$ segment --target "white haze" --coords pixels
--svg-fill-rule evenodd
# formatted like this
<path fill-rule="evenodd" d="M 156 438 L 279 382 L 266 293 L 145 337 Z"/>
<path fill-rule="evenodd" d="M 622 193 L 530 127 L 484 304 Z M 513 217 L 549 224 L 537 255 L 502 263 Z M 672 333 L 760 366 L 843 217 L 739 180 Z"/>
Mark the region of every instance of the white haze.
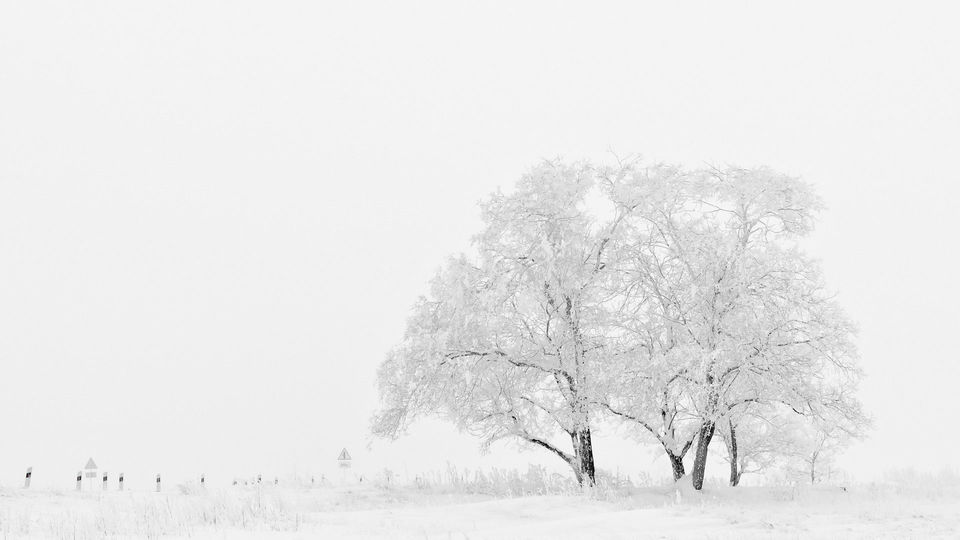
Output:
<path fill-rule="evenodd" d="M 839 465 L 864 478 L 900 466 L 934 470 L 949 465 L 960 436 L 955 431 L 958 321 L 956 148 L 960 145 L 960 42 L 949 7 L 819 3 L 788 4 L 538 3 L 170 2 L 33 2 L 0 5 L 0 438 L 0 484 L 16 484 L 31 464 L 38 483 L 69 488 L 70 476 L 90 457 L 146 487 L 155 471 L 182 480 L 205 472 L 218 482 L 243 474 L 285 475 L 329 469 L 343 445 L 367 468 L 416 469 L 481 463 L 523 467 L 529 461 L 551 463 L 551 456 L 500 447 L 479 459 L 473 441 L 428 421 L 398 444 L 368 443 L 367 420 L 376 403 L 375 368 L 402 333 L 408 309 L 446 255 L 466 249 L 479 224 L 477 199 L 512 182 L 535 161 L 556 156 L 607 161 L 636 151 L 655 161 L 764 164 L 814 182 L 829 206 L 808 248 L 822 259 L 829 282 L 861 329 L 859 344 L 867 376 L 860 395 L 877 422 L 871 438 L 850 449 Z M 666 473 L 668 465 L 609 431 L 595 443 L 600 468 Z"/>

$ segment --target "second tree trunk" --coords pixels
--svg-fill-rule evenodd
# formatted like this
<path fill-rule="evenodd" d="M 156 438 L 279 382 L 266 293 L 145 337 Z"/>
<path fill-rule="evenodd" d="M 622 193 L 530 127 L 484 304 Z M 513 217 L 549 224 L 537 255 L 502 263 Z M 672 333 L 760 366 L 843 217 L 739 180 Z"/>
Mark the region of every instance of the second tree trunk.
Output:
<path fill-rule="evenodd" d="M 698 434 L 697 449 L 694 464 L 692 482 L 693 480 L 693 487 L 697 490 L 701 490 L 703 483 L 705 472 L 705 468 L 709 445 L 715 430 L 715 425 L 713 421 L 705 421 L 701 427 Z"/>

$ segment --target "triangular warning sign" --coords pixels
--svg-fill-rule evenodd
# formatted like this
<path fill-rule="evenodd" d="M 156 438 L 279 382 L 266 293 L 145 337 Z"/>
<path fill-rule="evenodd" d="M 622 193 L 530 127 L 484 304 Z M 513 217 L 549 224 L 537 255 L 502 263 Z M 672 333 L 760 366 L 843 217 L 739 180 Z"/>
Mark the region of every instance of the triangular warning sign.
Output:
<path fill-rule="evenodd" d="M 84 468 L 88 470 L 95 469 L 99 468 L 98 467 L 94 461 L 91 456 L 91 458 L 89 458 L 87 463 Z"/>
<path fill-rule="evenodd" d="M 338 458 L 339 461 L 348 461 L 352 459 L 346 448 L 343 448 Z"/>

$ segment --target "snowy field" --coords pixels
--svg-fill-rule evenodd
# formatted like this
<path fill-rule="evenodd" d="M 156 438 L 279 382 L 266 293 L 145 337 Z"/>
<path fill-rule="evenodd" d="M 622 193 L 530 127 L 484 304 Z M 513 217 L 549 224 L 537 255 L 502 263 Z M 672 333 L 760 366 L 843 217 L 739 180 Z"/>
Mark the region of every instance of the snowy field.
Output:
<path fill-rule="evenodd" d="M 960 533 L 960 491 L 955 484 L 930 482 L 909 485 L 892 482 L 846 487 L 711 487 L 700 493 L 673 487 L 598 489 L 593 493 L 511 494 L 472 493 L 463 486 L 387 486 L 368 483 L 361 485 L 317 487 L 238 487 L 204 490 L 182 487 L 167 493 L 128 492 L 88 493 L 3 489 L 0 493 L 0 538 L 82 539 L 103 538 L 229 538 L 253 539 L 362 538 L 902 538 L 956 538 Z"/>

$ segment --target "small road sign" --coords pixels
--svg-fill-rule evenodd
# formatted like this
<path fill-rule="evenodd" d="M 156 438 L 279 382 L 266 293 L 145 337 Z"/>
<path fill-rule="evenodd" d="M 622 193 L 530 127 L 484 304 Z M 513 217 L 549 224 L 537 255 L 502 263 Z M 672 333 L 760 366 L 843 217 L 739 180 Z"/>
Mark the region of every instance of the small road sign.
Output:
<path fill-rule="evenodd" d="M 350 468 L 351 466 L 352 458 L 346 448 L 343 448 L 340 453 L 338 457 L 338 465 L 342 468 Z"/>

